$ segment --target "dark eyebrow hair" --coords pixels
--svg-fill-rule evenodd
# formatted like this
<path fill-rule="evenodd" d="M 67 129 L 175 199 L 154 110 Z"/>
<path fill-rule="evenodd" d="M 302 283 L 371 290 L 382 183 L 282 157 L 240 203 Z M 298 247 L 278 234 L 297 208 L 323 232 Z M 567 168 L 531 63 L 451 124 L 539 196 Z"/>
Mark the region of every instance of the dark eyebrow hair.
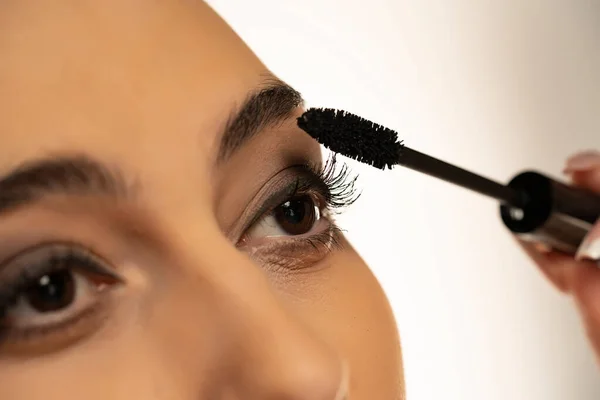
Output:
<path fill-rule="evenodd" d="M 77 155 L 75 156 L 54 157 L 26 162 L 0 179 L 0 212 L 5 212 L 34 202 L 46 196 L 54 194 L 90 195 L 102 195 L 117 198 L 125 198 L 131 193 L 131 189 L 119 171 L 111 168 L 85 155 Z"/>
<path fill-rule="evenodd" d="M 296 108 L 304 104 L 301 94 L 291 87 L 278 79 L 269 77 L 262 88 L 250 94 L 244 102 L 228 120 L 223 133 L 218 153 L 217 163 L 222 163 L 257 134 L 268 127 L 273 126 L 287 119 L 292 115 Z"/>

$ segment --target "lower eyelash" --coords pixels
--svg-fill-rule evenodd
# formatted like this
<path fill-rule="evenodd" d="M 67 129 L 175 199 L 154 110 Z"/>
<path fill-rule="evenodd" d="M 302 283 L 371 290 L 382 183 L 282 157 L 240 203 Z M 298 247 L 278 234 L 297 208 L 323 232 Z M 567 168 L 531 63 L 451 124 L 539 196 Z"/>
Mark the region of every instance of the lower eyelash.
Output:
<path fill-rule="evenodd" d="M 330 226 L 324 231 L 314 235 L 301 239 L 303 241 L 317 251 L 326 251 L 328 252 L 334 249 L 338 249 L 342 247 L 341 239 L 342 230 L 337 227 L 333 221 L 330 221 Z"/>
<path fill-rule="evenodd" d="M 259 249 L 250 252 L 251 257 L 269 270 L 277 272 L 287 273 L 291 271 L 299 271 L 310 268 L 321 261 L 332 251 L 343 246 L 341 230 L 331 223 L 329 227 L 323 231 L 313 235 L 302 238 L 290 238 L 282 242 L 274 242 Z"/>

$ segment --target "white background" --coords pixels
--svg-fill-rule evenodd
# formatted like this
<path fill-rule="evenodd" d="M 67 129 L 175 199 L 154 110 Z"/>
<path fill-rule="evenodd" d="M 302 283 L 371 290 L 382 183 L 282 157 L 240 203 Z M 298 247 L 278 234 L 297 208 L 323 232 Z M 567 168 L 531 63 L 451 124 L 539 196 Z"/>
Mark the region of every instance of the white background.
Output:
<path fill-rule="evenodd" d="M 327 106 L 346 109 L 398 130 L 408 146 L 503 181 L 525 168 L 535 168 L 557 176 L 567 155 L 583 148 L 600 148 L 600 2 L 577 0 L 504 0 L 500 1 L 434 0 L 252 0 L 211 0 L 212 4 L 275 73 L 301 91 L 311 106 Z M 495 202 L 410 171 L 398 169 L 385 173 L 356 166 L 362 177 L 363 198 L 340 221 L 357 249 L 372 267 L 388 294 L 398 321 L 403 342 L 408 400 L 596 400 L 600 398 L 600 374 L 570 301 L 554 292 L 515 245 L 502 226 Z"/>

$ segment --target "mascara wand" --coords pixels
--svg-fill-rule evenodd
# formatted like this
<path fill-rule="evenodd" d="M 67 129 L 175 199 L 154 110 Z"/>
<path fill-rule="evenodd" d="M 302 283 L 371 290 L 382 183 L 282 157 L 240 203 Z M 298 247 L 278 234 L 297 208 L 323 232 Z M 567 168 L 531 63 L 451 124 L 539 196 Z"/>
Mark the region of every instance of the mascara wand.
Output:
<path fill-rule="evenodd" d="M 324 146 L 332 151 L 383 170 L 398 165 L 420 172 L 495 199 L 499 201 L 501 218 L 508 229 L 525 240 L 540 242 L 565 253 L 574 254 L 585 237 L 600 216 L 600 197 L 590 192 L 563 184 L 537 172 L 529 171 L 521 173 L 512 179 L 507 186 L 407 147 L 399 140 L 397 132 L 350 113 L 333 109 L 309 109 L 297 120 L 298 126 Z"/>
<path fill-rule="evenodd" d="M 398 165 L 400 165 L 425 174 L 436 177 L 450 183 L 466 188 L 497 200 L 508 206 L 512 206 L 516 209 L 520 209 L 524 207 L 526 203 L 526 198 L 523 193 L 512 188 L 445 162 L 414 150 L 404 146 L 400 151 L 400 155 Z"/>

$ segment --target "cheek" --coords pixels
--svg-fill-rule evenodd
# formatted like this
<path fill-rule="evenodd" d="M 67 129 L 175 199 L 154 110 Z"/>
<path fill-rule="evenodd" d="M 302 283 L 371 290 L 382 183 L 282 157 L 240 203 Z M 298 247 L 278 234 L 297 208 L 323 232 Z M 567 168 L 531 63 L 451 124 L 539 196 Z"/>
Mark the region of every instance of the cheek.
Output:
<path fill-rule="evenodd" d="M 396 324 L 389 304 L 379 284 L 366 265 L 353 250 L 346 250 L 341 254 L 332 256 L 329 267 L 319 272 L 319 278 L 311 277 L 310 289 L 306 289 L 304 295 L 311 301 L 294 302 L 295 306 L 304 319 L 328 341 L 350 364 L 353 389 L 351 393 L 361 399 L 361 394 L 367 398 L 396 398 L 402 390 L 403 382 L 400 344 Z"/>
<path fill-rule="evenodd" d="M 184 364 L 181 355 L 187 352 L 196 355 L 196 364 L 209 365 L 202 357 L 203 353 L 193 346 L 202 346 L 197 339 L 193 340 L 179 332 L 199 332 L 198 327 L 189 323 L 190 318 L 184 318 L 180 311 L 185 312 L 185 302 L 179 299 L 159 299 L 168 312 L 155 311 L 150 302 L 157 297 L 147 298 L 149 288 L 146 278 L 126 269 L 124 274 L 127 278 L 128 286 L 127 296 L 118 299 L 119 305 L 111 316 L 111 320 L 92 336 L 69 349 L 42 357 L 29 359 L 24 362 L 0 359 L 0 399 L 55 399 L 74 400 L 83 399 L 96 400 L 157 399 L 172 398 L 177 399 L 196 398 L 189 393 L 191 379 L 184 374 L 189 370 L 195 375 L 203 372 L 198 368 L 192 368 L 190 363 Z M 181 297 L 193 301 L 194 297 L 184 293 Z"/>
<path fill-rule="evenodd" d="M 130 338 L 124 337 L 110 342 L 108 350 L 81 348 L 71 354 L 65 353 L 53 358 L 13 365 L 3 371 L 0 380 L 0 399 L 56 399 L 73 400 L 80 399 L 99 400 L 108 399 L 121 400 L 139 398 L 149 399 L 158 398 L 183 398 L 184 393 L 178 393 L 183 386 L 167 380 L 174 375 L 169 373 L 164 363 L 148 351 L 144 336 L 138 335 Z"/>

